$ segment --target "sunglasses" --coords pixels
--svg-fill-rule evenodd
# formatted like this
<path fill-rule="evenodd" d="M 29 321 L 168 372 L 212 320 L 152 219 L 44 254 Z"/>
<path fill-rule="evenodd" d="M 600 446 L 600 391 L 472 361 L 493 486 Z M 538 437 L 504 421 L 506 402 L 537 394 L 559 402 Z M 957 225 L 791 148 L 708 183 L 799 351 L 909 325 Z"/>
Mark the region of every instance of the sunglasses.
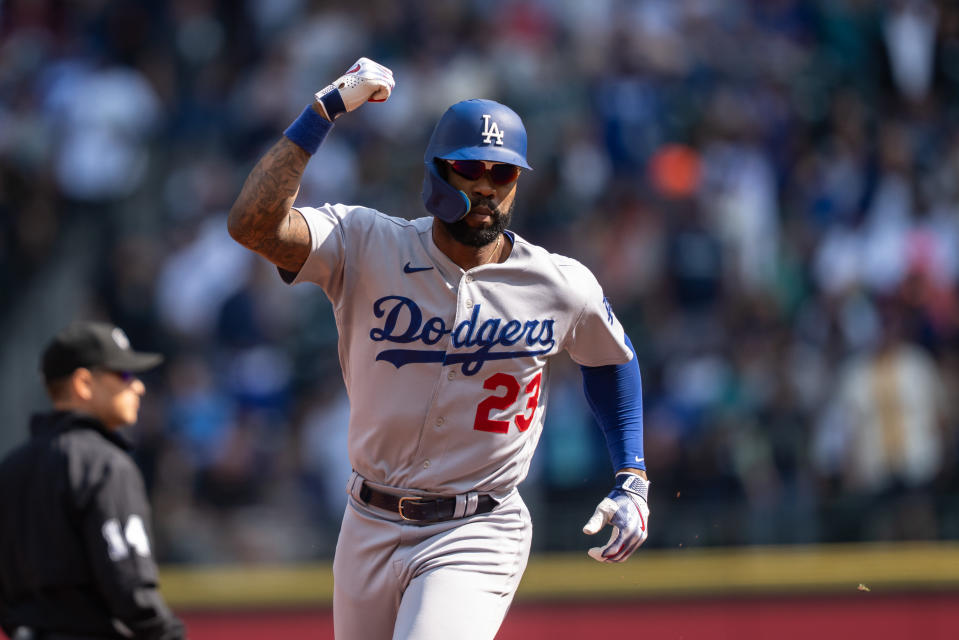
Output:
<path fill-rule="evenodd" d="M 488 174 L 491 182 L 496 185 L 501 186 L 511 183 L 517 179 L 520 173 L 520 167 L 510 164 L 476 160 L 447 160 L 452 170 L 462 177 L 472 181 L 479 180 L 484 174 Z"/>
<path fill-rule="evenodd" d="M 133 373 L 128 371 L 120 371 L 109 369 L 97 369 L 100 371 L 111 374 L 119 378 L 123 383 L 128 384 L 135 380 L 137 376 Z"/>

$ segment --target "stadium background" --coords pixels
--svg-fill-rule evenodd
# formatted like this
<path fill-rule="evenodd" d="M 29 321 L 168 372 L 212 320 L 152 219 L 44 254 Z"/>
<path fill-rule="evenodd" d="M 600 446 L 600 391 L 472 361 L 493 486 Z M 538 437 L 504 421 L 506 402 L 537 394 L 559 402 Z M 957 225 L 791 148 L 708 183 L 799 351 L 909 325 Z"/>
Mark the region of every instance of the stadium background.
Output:
<path fill-rule="evenodd" d="M 523 490 L 535 521 L 534 558 L 502 637 L 522 618 L 579 637 L 574 621 L 612 597 L 618 604 L 599 618 L 626 621 L 639 634 L 660 615 L 666 637 L 783 637 L 815 623 L 826 637 L 871 621 L 880 637 L 905 624 L 899 636 L 933 638 L 956 626 L 959 520 L 955 391 L 959 375 L 959 6 L 944 0 L 509 0 L 461 1 L 3 0 L 0 17 L 0 452 L 24 437 L 28 412 L 45 406 L 35 358 L 46 338 L 73 318 L 108 317 L 126 329 L 136 347 L 165 352 L 168 363 L 148 380 L 149 393 L 135 435 L 153 503 L 166 592 L 202 640 L 227 623 L 258 630 L 251 609 L 274 630 L 305 617 L 306 633 L 324 634 L 331 555 L 345 495 L 345 404 L 329 303 L 318 289 L 284 287 L 265 264 L 231 242 L 224 217 L 249 168 L 318 90 L 364 54 L 394 69 L 398 84 L 390 102 L 344 117 L 308 169 L 299 202 L 360 202 L 403 217 L 420 217 L 421 152 L 438 114 L 457 99 L 486 96 L 512 105 L 528 123 L 532 171 L 522 176 L 514 229 L 532 241 L 581 260 L 596 273 L 642 358 L 653 521 L 647 548 L 623 568 L 587 565 L 580 526 L 609 485 L 608 460 L 568 359 L 556 367 L 542 442 Z"/>

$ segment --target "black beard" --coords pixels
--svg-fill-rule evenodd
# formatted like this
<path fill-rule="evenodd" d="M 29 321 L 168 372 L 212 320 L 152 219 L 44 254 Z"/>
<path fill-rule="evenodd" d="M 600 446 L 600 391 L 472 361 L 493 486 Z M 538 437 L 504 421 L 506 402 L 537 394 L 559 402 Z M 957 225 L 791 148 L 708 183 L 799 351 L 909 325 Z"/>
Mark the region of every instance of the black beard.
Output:
<path fill-rule="evenodd" d="M 497 237 L 508 228 L 515 205 L 515 200 L 510 204 L 509 208 L 505 213 L 501 213 L 489 200 L 483 200 L 471 205 L 471 208 L 477 206 L 486 206 L 492 213 L 491 218 L 493 223 L 488 227 L 478 228 L 470 227 L 464 218 L 452 223 L 440 220 L 454 240 L 462 244 L 478 248 L 486 246 L 496 241 Z"/>

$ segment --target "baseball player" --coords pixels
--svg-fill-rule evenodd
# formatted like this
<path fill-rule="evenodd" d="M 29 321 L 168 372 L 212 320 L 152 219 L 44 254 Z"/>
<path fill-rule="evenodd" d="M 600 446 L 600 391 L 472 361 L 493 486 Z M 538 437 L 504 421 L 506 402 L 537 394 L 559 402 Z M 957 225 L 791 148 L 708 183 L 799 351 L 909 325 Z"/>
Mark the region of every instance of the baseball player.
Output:
<path fill-rule="evenodd" d="M 636 355 L 594 276 L 577 261 L 550 253 L 508 230 L 521 171 L 528 170 L 526 131 L 517 113 L 491 100 L 469 100 L 452 105 L 439 121 L 426 148 L 423 202 L 431 216 L 408 220 L 354 205 L 293 206 L 304 168 L 338 118 L 367 102 L 385 102 L 395 85 L 391 70 L 362 57 L 343 76 L 316 94 L 314 100 L 253 169 L 229 215 L 232 238 L 276 264 L 284 281 L 317 283 L 331 300 L 338 328 L 340 362 L 351 405 L 348 446 L 353 472 L 347 486 L 349 497 L 334 558 L 334 626 L 338 640 L 418 639 L 490 639 L 495 636 L 525 570 L 531 539 L 531 519 L 516 486 L 525 478 L 544 423 L 551 357 L 565 350 L 582 368 L 586 396 L 605 433 L 616 474 L 612 492 L 601 501 L 583 530 L 590 535 L 611 524 L 610 541 L 588 552 L 599 562 L 622 562 L 647 539 L 648 505 L 642 441 L 641 387 Z"/>

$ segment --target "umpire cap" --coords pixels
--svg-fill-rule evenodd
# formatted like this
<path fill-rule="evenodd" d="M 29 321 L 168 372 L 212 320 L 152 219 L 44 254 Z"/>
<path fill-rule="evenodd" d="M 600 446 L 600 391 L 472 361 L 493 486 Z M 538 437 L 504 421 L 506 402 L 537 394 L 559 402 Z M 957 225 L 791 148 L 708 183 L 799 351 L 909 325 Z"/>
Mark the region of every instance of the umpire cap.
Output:
<path fill-rule="evenodd" d="M 426 210 L 442 220 L 453 223 L 467 214 L 471 202 L 466 194 L 452 187 L 438 172 L 435 165 L 436 159 L 457 160 L 479 160 L 511 164 L 531 170 L 526 158 L 527 148 L 527 134 L 520 116 L 507 106 L 491 100 L 481 99 L 471 99 L 454 104 L 443 115 L 434 129 L 424 155 L 425 173 L 422 197 Z"/>
<path fill-rule="evenodd" d="M 160 364 L 164 358 L 159 353 L 137 352 L 132 349 L 129 340 L 123 330 L 112 324 L 100 322 L 75 322 L 57 334 L 46 347 L 41 358 L 41 369 L 45 379 L 49 381 L 64 377 L 79 368 L 98 368 L 135 373 L 146 371 Z"/>

